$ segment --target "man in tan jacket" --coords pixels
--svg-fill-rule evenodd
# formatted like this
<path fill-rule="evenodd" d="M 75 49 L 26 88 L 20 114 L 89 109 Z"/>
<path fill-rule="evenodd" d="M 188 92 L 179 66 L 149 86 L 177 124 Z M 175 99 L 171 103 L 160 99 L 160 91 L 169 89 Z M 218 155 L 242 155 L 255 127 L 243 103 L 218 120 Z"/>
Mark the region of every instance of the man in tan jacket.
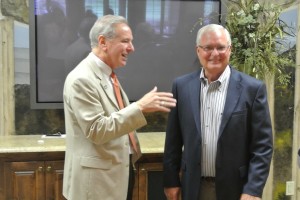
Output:
<path fill-rule="evenodd" d="M 121 200 L 132 199 L 131 195 L 133 188 L 133 183 L 129 180 L 134 180 L 132 165 L 130 162 L 130 154 L 134 154 L 132 157 L 138 158 L 140 150 L 135 151 L 130 144 L 128 133 L 143 126 L 147 123 L 143 113 L 160 111 L 165 112 L 169 112 L 171 107 L 176 106 L 176 102 L 171 93 L 162 92 L 158 92 L 156 87 L 139 100 L 131 104 L 121 86 L 121 92 L 125 108 L 120 109 L 114 93 L 111 77 L 113 70 L 120 66 L 125 66 L 129 54 L 134 51 L 134 47 L 132 43 L 133 38 L 131 30 L 125 18 L 120 16 L 106 15 L 96 21 L 90 32 L 90 36 L 92 51 L 75 69 L 70 72 L 66 79 L 64 89 L 64 103 L 66 130 L 66 151 L 63 186 L 63 195 L 70 200 Z M 137 137 L 135 137 L 136 145 L 139 148 Z"/>

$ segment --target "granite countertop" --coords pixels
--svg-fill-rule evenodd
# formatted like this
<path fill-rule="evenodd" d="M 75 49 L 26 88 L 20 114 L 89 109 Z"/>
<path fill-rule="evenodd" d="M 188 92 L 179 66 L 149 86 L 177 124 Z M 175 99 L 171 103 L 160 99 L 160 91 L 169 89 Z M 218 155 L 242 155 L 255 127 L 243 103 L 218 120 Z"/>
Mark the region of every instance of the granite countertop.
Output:
<path fill-rule="evenodd" d="M 46 137 L 42 135 L 12 135 L 10 136 L 0 136 L 0 153 L 5 153 L 28 152 L 46 152 L 65 151 L 65 137 L 57 137 L 49 136 L 51 137 Z M 142 153 L 162 153 L 164 148 L 165 134 L 164 132 L 146 132 L 144 133 L 138 133 L 138 137 L 140 142 Z"/>

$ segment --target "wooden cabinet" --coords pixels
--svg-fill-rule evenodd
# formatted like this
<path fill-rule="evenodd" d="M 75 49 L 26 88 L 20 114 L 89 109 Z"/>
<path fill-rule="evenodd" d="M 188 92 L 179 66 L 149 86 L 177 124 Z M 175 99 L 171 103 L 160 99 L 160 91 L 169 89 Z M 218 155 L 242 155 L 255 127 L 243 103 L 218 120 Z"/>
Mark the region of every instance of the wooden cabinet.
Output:
<path fill-rule="evenodd" d="M 62 195 L 63 172 L 64 162 L 63 158 L 64 154 L 63 152 L 57 153 L 58 152 L 50 153 L 25 153 L 18 155 L 10 154 L 1 159 L 0 166 L 0 170 L 4 173 L 1 173 L 0 178 L 2 180 L 0 184 L 0 199 L 5 199 L 40 200 L 63 200 L 65 199 Z M 55 158 L 55 156 L 57 160 L 53 160 L 50 158 Z"/>
<path fill-rule="evenodd" d="M 151 153 L 147 154 L 143 154 L 142 158 L 139 160 L 136 166 L 137 171 L 136 174 L 135 191 L 134 200 L 166 200 L 163 189 L 163 170 L 162 157 L 162 153 Z"/>
<path fill-rule="evenodd" d="M 4 163 L 5 185 L 5 195 L 6 199 L 12 199 L 49 200 L 59 200 L 64 199 L 62 195 L 62 191 L 63 169 L 64 161 L 33 161 L 31 162 L 8 162 Z"/>
<path fill-rule="evenodd" d="M 63 172 L 64 160 L 64 152 L 28 152 L 24 153 L 4 153 L 0 154 L 0 199 L 7 199 L 12 200 L 16 199 L 29 200 L 62 200 L 66 199 L 62 195 Z M 160 153 L 148 154 L 144 154 L 136 165 L 136 173 L 135 190 L 133 200 L 164 200 L 166 199 L 163 192 L 162 177 L 162 154 Z"/>
<path fill-rule="evenodd" d="M 138 176 L 139 182 L 138 180 L 139 196 L 138 200 L 166 200 L 163 189 L 163 170 L 162 163 L 140 163 L 139 166 L 139 171 Z"/>
<path fill-rule="evenodd" d="M 65 143 L 64 139 L 44 139 L 45 143 L 42 145 L 36 142 L 42 137 L 33 135 L 31 136 L 12 136 L 0 138 L 0 200 L 60 200 L 64 199 L 62 195 L 63 169 L 65 153 Z M 135 188 L 133 200 L 166 200 L 163 191 L 163 182 L 162 163 L 164 139 L 164 134 L 160 133 L 141 133 L 139 137 L 142 148 L 143 155 L 136 165 L 136 175 Z"/>
<path fill-rule="evenodd" d="M 45 176 L 46 180 L 45 179 L 46 193 L 46 199 L 64 200 L 65 199 L 62 194 L 63 178 L 64 161 L 49 161 L 45 162 L 45 167 L 46 172 Z"/>
<path fill-rule="evenodd" d="M 44 194 L 44 188 L 42 183 L 44 182 L 44 175 L 40 175 L 41 165 L 43 165 L 43 162 L 8 162 L 4 164 L 4 184 L 5 198 L 8 199 L 42 199 Z"/>

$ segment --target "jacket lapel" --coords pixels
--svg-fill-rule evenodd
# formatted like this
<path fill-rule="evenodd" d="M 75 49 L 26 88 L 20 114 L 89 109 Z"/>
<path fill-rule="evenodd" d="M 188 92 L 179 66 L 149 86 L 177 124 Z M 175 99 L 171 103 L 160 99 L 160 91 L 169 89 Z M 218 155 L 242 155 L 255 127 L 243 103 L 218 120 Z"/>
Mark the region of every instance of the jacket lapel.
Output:
<path fill-rule="evenodd" d="M 109 88 L 111 83 L 109 82 L 104 78 L 103 77 L 103 73 L 100 68 L 98 65 L 97 67 L 97 65 L 92 57 L 92 56 L 89 55 L 87 58 L 89 63 L 90 63 L 91 70 L 94 72 L 95 76 L 97 76 L 100 81 L 100 85 L 103 89 L 103 90 L 108 97 L 112 103 L 116 108 L 119 108 L 118 105 L 117 101 L 114 94 Z"/>
<path fill-rule="evenodd" d="M 224 129 L 234 110 L 234 109 L 240 98 L 241 92 L 243 88 L 241 82 L 241 78 L 235 70 L 231 68 L 231 74 L 227 92 L 227 95 L 224 108 L 222 119 L 219 132 L 219 137 L 220 137 L 224 130 Z"/>
<path fill-rule="evenodd" d="M 110 85 L 111 83 L 107 81 L 107 80 L 103 78 L 103 79 L 100 80 L 100 83 L 103 89 L 108 97 L 111 101 L 115 107 L 119 109 L 118 103 L 116 98 L 114 92 L 110 92 L 113 91 L 113 88 L 112 90 L 108 90 L 110 89 L 108 88 L 112 86 Z"/>
<path fill-rule="evenodd" d="M 192 80 L 189 83 L 188 89 L 189 89 L 190 98 L 191 104 L 189 105 L 193 105 L 192 109 L 191 109 L 193 113 L 195 122 L 198 132 L 199 133 L 201 133 L 201 129 L 200 112 L 200 83 L 201 85 L 200 78 L 200 71 L 197 73 L 196 73 Z"/>

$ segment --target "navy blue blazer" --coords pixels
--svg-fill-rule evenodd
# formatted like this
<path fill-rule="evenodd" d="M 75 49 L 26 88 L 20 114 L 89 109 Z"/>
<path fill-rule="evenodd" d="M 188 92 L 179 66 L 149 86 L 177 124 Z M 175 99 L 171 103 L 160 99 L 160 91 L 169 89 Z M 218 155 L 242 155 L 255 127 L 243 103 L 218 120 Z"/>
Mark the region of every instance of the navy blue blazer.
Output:
<path fill-rule="evenodd" d="M 243 193 L 261 197 L 269 172 L 273 149 L 272 129 L 267 98 L 266 88 L 263 82 L 238 71 L 230 67 L 231 71 L 230 79 L 219 135 L 217 146 L 216 167 L 216 191 L 218 200 L 238 200 Z M 174 96 L 177 100 L 177 106 L 169 112 L 166 134 L 164 157 L 164 187 L 182 187 L 182 200 L 198 200 L 200 184 L 201 184 L 201 146 L 202 140 L 201 136 L 200 105 L 200 69 L 196 72 L 179 77 L 174 81 L 172 91 Z"/>

